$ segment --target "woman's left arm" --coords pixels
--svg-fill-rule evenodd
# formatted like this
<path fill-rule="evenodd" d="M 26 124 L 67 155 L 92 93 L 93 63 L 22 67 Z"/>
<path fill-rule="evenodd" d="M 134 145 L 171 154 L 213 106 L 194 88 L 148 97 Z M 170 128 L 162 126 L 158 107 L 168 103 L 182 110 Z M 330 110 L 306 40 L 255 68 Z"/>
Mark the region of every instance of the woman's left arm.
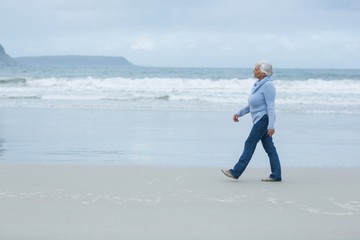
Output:
<path fill-rule="evenodd" d="M 271 136 L 273 135 L 275 131 L 274 128 L 276 116 L 275 111 L 275 104 L 276 92 L 274 84 L 271 82 L 267 82 L 269 83 L 265 83 L 263 92 L 267 109 L 267 112 L 269 120 L 268 129 L 268 134 Z M 271 131 L 269 131 L 270 130 L 271 128 Z"/>

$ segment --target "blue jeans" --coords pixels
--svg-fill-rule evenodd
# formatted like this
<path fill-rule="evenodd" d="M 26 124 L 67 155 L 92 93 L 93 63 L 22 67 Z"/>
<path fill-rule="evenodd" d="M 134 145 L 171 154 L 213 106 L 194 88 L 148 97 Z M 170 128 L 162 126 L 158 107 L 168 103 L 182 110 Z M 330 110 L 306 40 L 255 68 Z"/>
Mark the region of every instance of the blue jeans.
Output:
<path fill-rule="evenodd" d="M 234 167 L 234 168 L 229 170 L 233 176 L 237 178 L 241 176 L 251 159 L 256 148 L 257 143 L 261 140 L 263 147 L 267 154 L 269 158 L 271 170 L 270 178 L 277 180 L 281 180 L 281 167 L 279 158 L 275 147 L 272 138 L 267 133 L 268 119 L 268 115 L 264 115 L 256 124 L 254 124 L 248 137 L 245 143 L 243 152 L 239 159 L 238 163 Z"/>

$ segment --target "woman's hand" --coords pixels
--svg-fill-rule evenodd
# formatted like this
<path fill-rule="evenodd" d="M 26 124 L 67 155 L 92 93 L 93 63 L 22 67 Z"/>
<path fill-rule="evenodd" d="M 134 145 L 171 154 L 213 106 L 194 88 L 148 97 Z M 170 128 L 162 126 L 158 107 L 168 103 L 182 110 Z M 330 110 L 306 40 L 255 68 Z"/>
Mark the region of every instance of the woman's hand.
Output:
<path fill-rule="evenodd" d="M 233 121 L 235 122 L 239 122 L 239 118 L 238 120 L 239 117 L 236 113 L 233 117 Z"/>
<path fill-rule="evenodd" d="M 275 129 L 268 129 L 267 134 L 271 137 L 274 135 L 275 131 Z"/>

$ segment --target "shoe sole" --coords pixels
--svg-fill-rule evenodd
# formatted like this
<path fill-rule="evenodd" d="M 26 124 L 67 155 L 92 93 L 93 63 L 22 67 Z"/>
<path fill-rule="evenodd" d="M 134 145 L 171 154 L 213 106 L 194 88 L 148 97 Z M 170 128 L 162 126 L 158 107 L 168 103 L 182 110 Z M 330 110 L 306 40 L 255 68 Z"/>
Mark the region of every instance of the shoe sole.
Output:
<path fill-rule="evenodd" d="M 265 179 L 261 179 L 262 182 L 281 182 L 281 180 Z"/>

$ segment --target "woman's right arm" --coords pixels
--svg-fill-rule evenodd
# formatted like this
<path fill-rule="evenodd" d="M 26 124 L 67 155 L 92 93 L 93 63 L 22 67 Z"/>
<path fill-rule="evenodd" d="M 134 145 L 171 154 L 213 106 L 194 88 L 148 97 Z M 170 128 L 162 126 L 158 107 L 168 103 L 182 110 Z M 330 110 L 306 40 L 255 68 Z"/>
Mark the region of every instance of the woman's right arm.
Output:
<path fill-rule="evenodd" d="M 233 116 L 233 120 L 234 122 L 238 122 L 239 121 L 238 118 L 241 117 L 250 112 L 250 108 L 248 104 L 247 106 L 246 106 L 238 111 L 238 113 Z"/>
<path fill-rule="evenodd" d="M 250 106 L 248 105 L 238 111 L 237 115 L 239 116 L 237 117 L 241 117 L 250 112 Z"/>

